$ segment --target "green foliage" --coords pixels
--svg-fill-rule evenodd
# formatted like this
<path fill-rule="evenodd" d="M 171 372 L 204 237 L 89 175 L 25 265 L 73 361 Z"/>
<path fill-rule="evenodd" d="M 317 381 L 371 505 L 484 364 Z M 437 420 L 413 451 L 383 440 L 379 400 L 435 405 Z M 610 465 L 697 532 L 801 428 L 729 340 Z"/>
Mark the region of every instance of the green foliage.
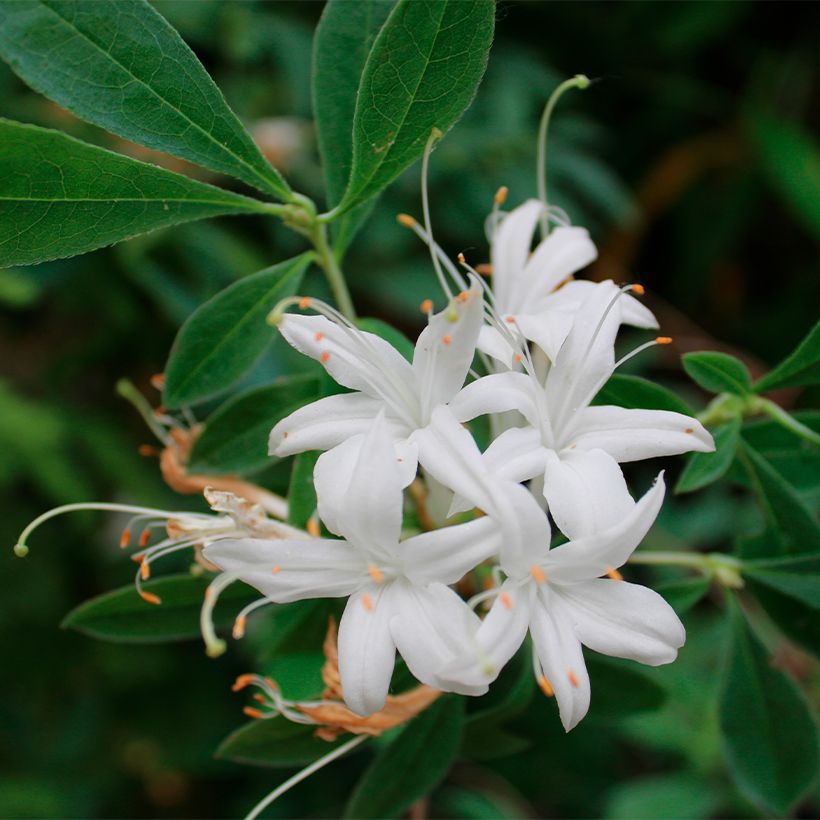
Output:
<path fill-rule="evenodd" d="M 271 428 L 288 414 L 318 397 L 318 382 L 313 376 L 295 376 L 279 379 L 266 386 L 249 389 L 228 401 L 209 417 L 203 432 L 196 441 L 187 466 L 192 473 L 249 473 L 263 469 L 271 464 L 267 443 Z"/>
<path fill-rule="evenodd" d="M 729 761 L 737 783 L 749 797 L 762 806 L 780 814 L 785 814 L 807 789 L 817 774 L 818 758 L 818 738 L 816 724 L 804 698 L 795 685 L 786 675 L 772 666 L 764 648 L 749 629 L 738 606 L 732 606 L 733 635 L 720 702 L 720 722 Z"/>
<path fill-rule="evenodd" d="M 754 391 L 761 393 L 788 387 L 820 384 L 820 320 L 809 333 L 799 344 L 792 353 L 777 366 L 754 384 Z"/>
<path fill-rule="evenodd" d="M 304 528 L 316 511 L 317 503 L 316 494 L 313 482 L 313 471 L 320 453 L 313 451 L 300 454 L 294 459 L 292 475 L 289 487 L 288 502 L 289 506 L 288 515 L 288 522 L 297 527 Z"/>
<path fill-rule="evenodd" d="M 694 453 L 689 456 L 685 467 L 675 487 L 675 493 L 686 493 L 701 489 L 723 477 L 729 469 L 734 460 L 740 437 L 741 422 L 739 418 L 735 418 L 718 427 L 714 432 L 715 451 L 710 453 Z"/>
<path fill-rule="evenodd" d="M 812 609 L 820 610 L 820 554 L 811 555 L 794 559 L 761 560 L 747 563 L 744 568 L 744 574 L 752 578 L 760 584 L 776 590 Z"/>
<path fill-rule="evenodd" d="M 344 195 L 338 207 L 341 213 L 368 199 L 383 189 L 403 170 L 421 156 L 433 127 L 444 133 L 455 123 L 472 100 L 485 69 L 494 29 L 495 5 L 488 0 L 399 0 L 374 42 L 364 68 L 357 96 L 353 125 L 353 155 L 350 175 Z"/>
<path fill-rule="evenodd" d="M 145 0 L 98 0 L 79 4 L 70 0 L 17 0 L 0 4 L 0 54 L 30 86 L 83 119 L 130 140 L 220 172 L 230 174 L 267 193 L 287 199 L 291 192 L 279 173 L 269 165 L 195 55 L 175 31 Z"/>
<path fill-rule="evenodd" d="M 635 408 L 665 410 L 691 415 L 693 411 L 675 393 L 654 382 L 637 376 L 613 374 L 594 399 L 593 404 L 604 405 L 609 404 L 629 408 Z"/>
<path fill-rule="evenodd" d="M 0 119 L 0 266 L 28 264 L 82 253 L 160 228 L 220 214 L 258 213 L 266 211 L 262 203 L 81 142 L 56 131 Z"/>
<path fill-rule="evenodd" d="M 694 607 L 706 594 L 710 588 L 711 582 L 709 578 L 697 577 L 680 581 L 670 582 L 658 585 L 656 589 L 673 607 L 680 616 Z"/>
<path fill-rule="evenodd" d="M 716 393 L 727 392 L 741 396 L 747 395 L 751 390 L 751 377 L 745 365 L 736 358 L 727 354 L 715 352 L 698 352 L 685 354 L 682 358 L 683 367 L 689 376 L 702 387 L 709 391 Z"/>
<path fill-rule="evenodd" d="M 200 637 L 199 613 L 210 578 L 181 574 L 166 576 L 142 583 L 144 591 L 160 598 L 161 604 L 153 605 L 142 599 L 132 585 L 111 591 L 84 602 L 66 615 L 61 625 L 100 639 L 129 643 L 148 643 L 176 641 Z M 234 584 L 222 593 L 214 617 L 215 626 L 224 628 L 230 625 L 237 609 L 258 597 L 258 593 L 242 584 Z"/>
<path fill-rule="evenodd" d="M 464 718 L 464 700 L 453 696 L 443 696 L 420 715 L 412 720 L 368 768 L 356 786 L 343 816 L 350 818 L 387 818 L 398 817 L 416 800 L 430 793 L 446 775 L 458 752 Z"/>
<path fill-rule="evenodd" d="M 272 340 L 273 330 L 265 321 L 267 315 L 280 300 L 293 295 L 298 288 L 307 267 L 313 259 L 312 253 L 305 253 L 295 258 L 270 267 L 236 283 L 201 306 L 182 326 L 171 350 L 166 368 L 164 399 L 167 406 L 174 408 L 199 401 L 219 393 L 232 385 L 252 367 Z"/>

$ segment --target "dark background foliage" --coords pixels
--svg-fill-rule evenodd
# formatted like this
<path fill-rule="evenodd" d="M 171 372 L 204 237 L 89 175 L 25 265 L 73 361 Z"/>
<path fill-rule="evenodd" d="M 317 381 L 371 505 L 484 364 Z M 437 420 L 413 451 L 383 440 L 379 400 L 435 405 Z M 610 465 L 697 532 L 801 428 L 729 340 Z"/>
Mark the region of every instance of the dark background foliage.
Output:
<path fill-rule="evenodd" d="M 697 403 L 705 400 L 681 375 L 680 352 L 717 348 L 735 353 L 758 375 L 789 352 L 816 319 L 820 227 L 820 150 L 817 146 L 820 6 L 806 3 L 504 3 L 499 7 L 497 35 L 487 75 L 472 109 L 432 156 L 431 201 L 438 240 L 451 252 L 486 261 L 483 221 L 498 185 L 509 185 L 511 205 L 535 194 L 535 130 L 542 105 L 557 81 L 580 71 L 600 81 L 562 101 L 550 138 L 550 198 L 590 229 L 602 253 L 591 275 L 641 281 L 674 346 L 635 364 Z M 170 646 L 109 645 L 57 627 L 64 614 L 83 599 L 128 582 L 132 566 L 116 549 L 118 534 L 89 513 L 61 519 L 35 535 L 29 561 L 16 563 L 10 548 L 22 526 L 47 507 L 90 498 L 195 507 L 163 486 L 154 462 L 135 453 L 149 435 L 132 409 L 113 394 L 115 381 L 125 375 L 153 398 L 148 378 L 162 369 L 176 329 L 197 305 L 237 278 L 302 250 L 299 238 L 267 220 L 245 216 L 183 226 L 77 258 L 0 272 L 0 486 L 3 503 L 0 587 L 4 649 L 0 711 L 0 816 L 236 816 L 285 776 L 280 770 L 249 769 L 213 758 L 213 749 L 241 720 L 239 698 L 228 691 L 233 676 L 248 666 L 241 647 L 212 662 L 197 642 Z M 625 694 L 594 690 L 594 710 L 582 725 L 565 738 L 550 700 L 536 699 L 515 725 L 534 745 L 494 758 L 502 741 L 481 739 L 433 798 L 434 815 L 484 817 L 472 787 L 479 785 L 514 815 L 636 817 L 758 816 L 732 785 L 720 749 L 714 700 L 725 625 L 708 599 L 687 616 L 689 641 L 678 663 L 646 674 L 667 691 L 662 708 L 635 710 Z M 191 45 L 263 147 L 298 189 L 320 198 L 321 181 L 310 117 L 310 46 L 321 3 L 165 1 L 156 4 Z M 424 247 L 394 221 L 397 212 L 420 213 L 417 166 L 384 193 L 344 265 L 360 309 L 415 332 L 420 300 L 436 291 Z M 757 518 L 745 492 L 723 486 L 668 502 L 649 545 L 720 549 Z M 2 115 L 53 127 L 156 163 L 170 161 L 81 123 L 31 91 L 0 65 Z M 278 810 L 282 816 L 333 814 L 349 790 L 355 762 L 348 759 L 292 793 Z M 791 671 L 806 691 L 818 693 L 817 664 L 772 631 L 775 663 Z M 255 374 L 258 379 L 294 366 L 276 345 Z M 806 405 L 812 396 L 791 391 L 779 396 L 786 406 Z M 799 812 L 816 817 L 818 802 L 809 798 Z M 172 166 L 202 178 L 203 172 L 170 160 Z"/>

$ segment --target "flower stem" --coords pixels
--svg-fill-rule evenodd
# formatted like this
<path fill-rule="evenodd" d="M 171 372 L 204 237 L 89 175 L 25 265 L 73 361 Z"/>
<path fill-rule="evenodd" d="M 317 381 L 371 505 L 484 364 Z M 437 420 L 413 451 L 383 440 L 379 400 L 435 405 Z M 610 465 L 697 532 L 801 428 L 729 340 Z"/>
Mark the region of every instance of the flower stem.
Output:
<path fill-rule="evenodd" d="M 820 434 L 800 422 L 771 400 L 765 399 L 759 399 L 758 403 L 758 407 L 760 411 L 768 416 L 786 429 L 798 436 L 816 445 L 820 445 Z"/>
<path fill-rule="evenodd" d="M 743 586 L 741 574 L 743 567 L 743 562 L 732 556 L 721 553 L 700 553 L 677 551 L 638 551 L 629 558 L 628 563 L 633 564 L 663 566 L 675 566 L 688 567 L 696 570 L 709 577 L 714 577 L 723 585 L 732 588 L 739 588 Z"/>
<path fill-rule="evenodd" d="M 327 230 L 324 224 L 315 221 L 309 235 L 318 254 L 317 261 L 324 272 L 332 291 L 336 302 L 341 313 L 353 323 L 356 319 L 356 313 L 344 275 L 328 242 Z"/>

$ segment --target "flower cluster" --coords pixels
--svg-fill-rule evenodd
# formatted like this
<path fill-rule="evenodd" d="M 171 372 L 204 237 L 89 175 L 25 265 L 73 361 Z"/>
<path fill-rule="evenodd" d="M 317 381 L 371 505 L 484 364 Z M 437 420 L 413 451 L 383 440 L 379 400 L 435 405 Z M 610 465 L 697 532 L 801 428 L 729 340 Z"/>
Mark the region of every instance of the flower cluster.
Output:
<path fill-rule="evenodd" d="M 292 413 L 271 430 L 270 452 L 280 456 L 321 449 L 314 473 L 318 515 L 331 537 L 237 535 L 215 539 L 204 548 L 204 558 L 224 573 L 216 582 L 242 579 L 276 604 L 311 598 L 348 597 L 338 634 L 338 666 L 344 700 L 355 714 L 370 715 L 385 706 L 397 650 L 418 680 L 436 689 L 480 696 L 530 633 L 534 668 L 542 689 L 556 698 L 564 728 L 572 729 L 589 709 L 590 687 L 581 647 L 654 665 L 672 662 L 686 634 L 670 606 L 655 591 L 624 581 L 618 572 L 653 523 L 664 497 L 662 473 L 637 503 L 631 496 L 618 463 L 714 448 L 712 438 L 697 420 L 678 413 L 591 405 L 619 363 L 650 345 L 669 341 L 660 336 L 617 362 L 613 346 L 621 323 L 654 329 L 655 317 L 635 297 L 643 288 L 576 280 L 572 275 L 595 258 L 596 250 L 585 230 L 559 223 L 532 249 L 535 229 L 548 213 L 535 199 L 504 215 L 496 207 L 490 219 L 492 288 L 460 257 L 461 267 L 453 265 L 418 224 L 403 218 L 429 245 L 449 303 L 438 313 L 428 299 L 422 306 L 429 319 L 415 346 L 412 363 L 382 337 L 361 330 L 326 304 L 310 299 L 288 300 L 271 317 L 291 346 L 317 361 L 346 392 L 327 396 Z M 434 527 L 402 539 L 407 487 L 425 494 Z M 492 585 L 466 602 L 452 587 L 479 566 L 491 567 Z M 465 423 L 488 415 L 492 441 L 483 453 Z M 294 304 L 314 310 L 315 316 L 286 312 Z M 551 521 L 564 537 L 554 539 Z M 477 610 L 490 606 L 482 620 Z"/>

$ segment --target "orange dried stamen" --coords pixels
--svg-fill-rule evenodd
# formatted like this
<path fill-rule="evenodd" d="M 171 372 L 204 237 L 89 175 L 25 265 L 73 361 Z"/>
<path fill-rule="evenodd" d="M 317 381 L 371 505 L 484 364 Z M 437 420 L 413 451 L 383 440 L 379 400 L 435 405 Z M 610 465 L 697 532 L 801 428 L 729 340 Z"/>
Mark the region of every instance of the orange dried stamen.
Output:
<path fill-rule="evenodd" d="M 515 324 L 516 320 L 515 317 L 511 316 L 507 316 L 506 318 L 505 316 L 505 322 L 509 324 Z"/>
<path fill-rule="evenodd" d="M 253 699 L 257 702 L 261 704 L 266 704 L 267 702 L 264 696 L 260 693 L 256 693 L 253 695 Z"/>
<path fill-rule="evenodd" d="M 141 456 L 146 457 L 150 457 L 158 455 L 158 449 L 151 445 L 145 444 L 139 445 L 137 452 Z"/>
<path fill-rule="evenodd" d="M 148 580 L 150 577 L 150 566 L 147 560 L 143 558 L 140 562 L 140 575 L 142 580 Z"/>
<path fill-rule="evenodd" d="M 311 304 L 311 298 L 306 296 L 300 298 L 298 302 L 298 307 L 303 310 L 309 308 Z"/>
<path fill-rule="evenodd" d="M 151 376 L 150 381 L 151 385 L 157 390 L 162 391 L 165 385 L 165 373 L 158 373 Z"/>
<path fill-rule="evenodd" d="M 325 334 L 321 332 L 316 332 L 314 336 L 315 341 L 318 342 L 322 340 L 324 338 Z"/>
<path fill-rule="evenodd" d="M 631 291 L 637 295 L 642 296 L 645 294 L 645 289 L 643 285 L 639 284 L 633 284 L 631 287 Z"/>
<path fill-rule="evenodd" d="M 513 357 L 514 362 L 519 363 L 522 361 L 522 355 L 518 353 L 515 353 Z"/>
<path fill-rule="evenodd" d="M 236 640 L 240 639 L 245 635 L 246 620 L 246 616 L 239 616 L 235 620 L 232 631 L 232 637 Z"/>
<path fill-rule="evenodd" d="M 243 707 L 243 712 L 245 715 L 254 719 L 262 719 L 264 716 L 260 710 L 249 706 Z"/>
<path fill-rule="evenodd" d="M 689 434 L 693 434 L 695 429 L 690 427 L 685 429 L 685 433 Z"/>
<path fill-rule="evenodd" d="M 249 673 L 245 673 L 238 676 L 232 686 L 232 691 L 239 691 L 252 684 L 255 679 L 255 675 Z"/>
<path fill-rule="evenodd" d="M 660 336 L 655 338 L 655 342 L 660 345 L 667 345 L 672 343 L 673 341 L 672 337 Z"/>
<path fill-rule="evenodd" d="M 129 528 L 125 528 L 122 533 L 119 544 L 120 548 L 125 549 L 130 545 L 131 539 L 131 532 Z"/>
<path fill-rule="evenodd" d="M 458 302 L 464 303 L 468 301 L 470 297 L 470 292 L 467 290 L 463 290 L 458 294 L 456 298 Z"/>
<path fill-rule="evenodd" d="M 622 581 L 623 577 L 621 573 L 617 570 L 613 568 L 607 568 L 606 574 L 610 579 L 618 581 Z"/>
<path fill-rule="evenodd" d="M 545 675 L 540 675 L 537 680 L 539 686 L 541 690 L 545 696 L 550 697 L 554 696 L 554 691 L 552 686 L 549 680 Z"/>
<path fill-rule="evenodd" d="M 423 300 L 420 305 L 421 312 L 426 313 L 430 313 L 433 308 L 433 304 L 432 300 L 428 298 Z"/>
<path fill-rule="evenodd" d="M 151 533 L 150 529 L 146 528 L 142 532 L 139 539 L 139 548 L 145 548 L 148 544 L 151 538 Z"/>
<path fill-rule="evenodd" d="M 315 518 L 310 518 L 306 525 L 306 529 L 308 533 L 313 537 L 318 538 L 320 535 L 320 526 L 318 520 Z"/>
<path fill-rule="evenodd" d="M 506 200 L 509 190 L 507 186 L 501 186 L 497 191 L 494 197 L 495 204 L 499 206 L 503 205 Z"/>
<path fill-rule="evenodd" d="M 411 228 L 415 227 L 417 221 L 411 216 L 405 213 L 399 213 L 396 218 L 398 223 L 406 227 Z"/>
<path fill-rule="evenodd" d="M 157 605 L 161 604 L 161 599 L 156 595 L 152 593 L 148 592 L 144 590 L 138 590 L 141 597 L 147 602 L 151 604 Z"/>
<path fill-rule="evenodd" d="M 481 263 L 476 265 L 474 269 L 478 274 L 486 276 L 492 275 L 493 271 L 492 264 L 488 263 Z"/>

